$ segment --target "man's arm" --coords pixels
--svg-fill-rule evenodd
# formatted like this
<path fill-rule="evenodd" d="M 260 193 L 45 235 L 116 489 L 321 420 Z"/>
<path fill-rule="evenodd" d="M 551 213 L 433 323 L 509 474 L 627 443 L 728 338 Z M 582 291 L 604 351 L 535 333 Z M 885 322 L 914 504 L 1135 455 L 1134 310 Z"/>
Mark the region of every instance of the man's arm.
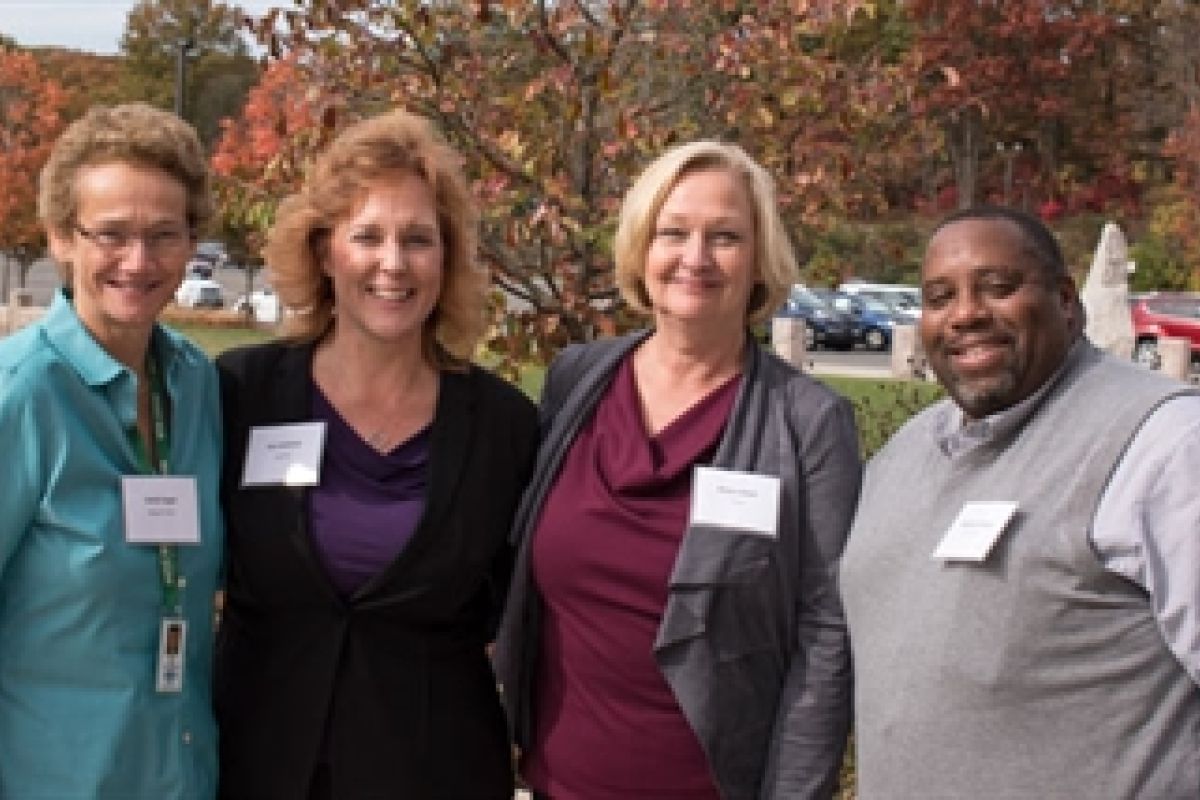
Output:
<path fill-rule="evenodd" d="M 1200 395 L 1185 395 L 1169 400 L 1153 412 L 1135 436 L 1118 465 L 1102 497 L 1091 533 L 1094 547 L 1106 569 L 1126 577 L 1146 590 L 1166 644 L 1195 682 L 1200 685 L 1200 492 L 1196 489 L 1200 473 Z"/>

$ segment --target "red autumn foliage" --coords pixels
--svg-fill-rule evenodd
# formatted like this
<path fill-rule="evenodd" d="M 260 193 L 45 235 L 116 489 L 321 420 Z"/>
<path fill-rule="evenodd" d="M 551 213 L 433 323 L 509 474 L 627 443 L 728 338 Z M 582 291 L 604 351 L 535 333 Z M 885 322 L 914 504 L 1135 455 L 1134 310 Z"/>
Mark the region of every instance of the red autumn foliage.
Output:
<path fill-rule="evenodd" d="M 61 85 L 46 78 L 31 53 L 0 45 L 0 251 L 18 260 L 23 274 L 31 261 L 44 250 L 45 240 L 36 217 L 36 196 L 38 175 L 49 154 L 52 143 L 64 125 L 63 112 L 67 99 Z"/>

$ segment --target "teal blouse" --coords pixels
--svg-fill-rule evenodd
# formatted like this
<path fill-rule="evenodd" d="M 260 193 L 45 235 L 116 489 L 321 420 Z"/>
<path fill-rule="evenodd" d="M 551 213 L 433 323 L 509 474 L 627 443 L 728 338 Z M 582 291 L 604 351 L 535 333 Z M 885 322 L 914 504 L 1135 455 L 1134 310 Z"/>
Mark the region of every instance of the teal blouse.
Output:
<path fill-rule="evenodd" d="M 216 372 L 202 352 L 175 333 L 157 326 L 154 335 L 169 399 L 171 473 L 196 476 L 201 535 L 200 545 L 179 545 L 183 614 L 188 623 L 183 692 L 166 694 L 154 690 L 162 598 L 156 546 L 125 544 L 119 477 L 140 472 L 129 432 L 136 424 L 136 376 L 101 349 L 83 326 L 66 295 L 60 292 L 41 321 L 0 341 L 0 584 L 0 798 L 211 798 L 215 795 L 217 735 L 210 700 L 214 608 L 224 533 L 218 503 L 221 436 Z"/>

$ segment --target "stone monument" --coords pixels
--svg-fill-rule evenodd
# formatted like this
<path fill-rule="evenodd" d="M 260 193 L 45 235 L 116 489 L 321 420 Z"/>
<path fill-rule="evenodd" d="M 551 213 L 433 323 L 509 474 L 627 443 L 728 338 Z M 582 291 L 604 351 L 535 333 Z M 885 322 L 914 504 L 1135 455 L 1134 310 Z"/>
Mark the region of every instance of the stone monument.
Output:
<path fill-rule="evenodd" d="M 902 380 L 906 379 L 921 378 L 931 379 L 932 374 L 928 369 L 927 360 L 915 325 L 897 323 L 893 325 L 890 364 L 890 371 L 893 378 Z"/>
<path fill-rule="evenodd" d="M 1116 356 L 1128 359 L 1132 357 L 1134 342 L 1134 333 L 1129 306 L 1128 276 L 1134 266 L 1128 257 L 1127 242 L 1120 228 L 1115 223 L 1105 223 L 1087 278 L 1080 294 L 1086 317 L 1085 333 L 1095 345 Z"/>
<path fill-rule="evenodd" d="M 771 321 L 771 339 L 774 352 L 783 360 L 800 370 L 805 370 L 807 358 L 807 327 L 804 319 L 776 316 Z"/>

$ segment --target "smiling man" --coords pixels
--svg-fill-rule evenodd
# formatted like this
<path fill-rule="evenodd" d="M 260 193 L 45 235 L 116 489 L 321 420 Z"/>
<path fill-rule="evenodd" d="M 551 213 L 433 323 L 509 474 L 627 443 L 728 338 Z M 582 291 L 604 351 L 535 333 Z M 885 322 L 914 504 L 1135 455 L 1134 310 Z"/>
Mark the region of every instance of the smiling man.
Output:
<path fill-rule="evenodd" d="M 1104 355 L 1082 336 L 1082 308 L 1054 237 L 1036 218 L 1005 208 L 978 208 L 957 213 L 938 225 L 922 264 L 923 312 L 919 331 L 931 365 L 950 397 L 911 420 L 870 463 L 841 573 L 855 666 L 859 796 L 863 798 L 1193 798 L 1200 794 L 1200 497 L 1200 396 L 1183 385 Z"/>

